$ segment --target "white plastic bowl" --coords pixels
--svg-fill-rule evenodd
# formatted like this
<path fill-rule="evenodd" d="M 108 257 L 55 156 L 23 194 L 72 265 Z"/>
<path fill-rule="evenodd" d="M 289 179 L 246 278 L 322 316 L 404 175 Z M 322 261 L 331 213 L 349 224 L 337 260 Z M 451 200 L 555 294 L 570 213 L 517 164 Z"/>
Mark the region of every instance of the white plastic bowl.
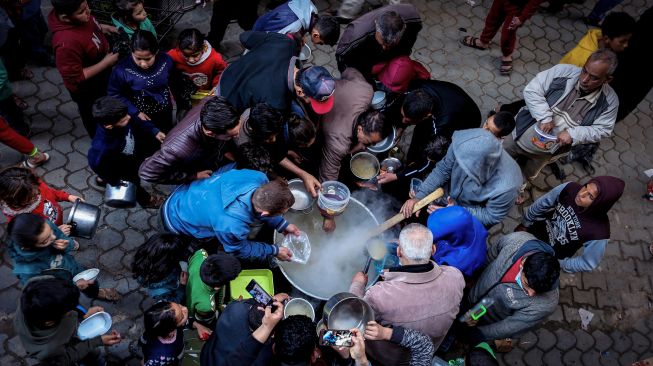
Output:
<path fill-rule="evenodd" d="M 100 270 L 96 268 L 92 268 L 87 270 L 86 270 L 79 273 L 75 276 L 73 278 L 73 283 L 75 283 L 80 280 L 84 280 L 89 281 L 94 280 L 98 275 L 100 271 Z"/>
<path fill-rule="evenodd" d="M 103 335 L 109 331 L 111 327 L 112 323 L 112 319 L 109 313 L 103 312 L 99 312 L 92 315 L 80 323 L 77 331 L 77 335 L 80 340 L 84 340 L 94 338 Z"/>

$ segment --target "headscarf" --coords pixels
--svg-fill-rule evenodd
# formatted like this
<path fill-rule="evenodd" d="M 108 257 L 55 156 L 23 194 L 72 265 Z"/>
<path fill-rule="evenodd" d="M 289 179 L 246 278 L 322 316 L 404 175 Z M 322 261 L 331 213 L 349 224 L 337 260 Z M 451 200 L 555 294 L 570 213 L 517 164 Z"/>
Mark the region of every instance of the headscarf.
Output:
<path fill-rule="evenodd" d="M 477 269 L 484 265 L 486 257 L 486 240 L 488 233 L 484 226 L 464 208 L 460 206 L 451 206 L 432 212 L 427 221 L 427 225 L 433 234 L 436 251 L 433 257 L 434 261 L 439 264 L 452 266 L 458 269 L 467 277 L 472 276 Z"/>

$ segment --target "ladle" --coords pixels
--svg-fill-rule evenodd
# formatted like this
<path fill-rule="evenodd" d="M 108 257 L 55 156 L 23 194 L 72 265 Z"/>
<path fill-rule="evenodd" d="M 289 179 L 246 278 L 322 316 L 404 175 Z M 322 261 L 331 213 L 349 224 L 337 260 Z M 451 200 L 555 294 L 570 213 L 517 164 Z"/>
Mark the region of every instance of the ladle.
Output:
<path fill-rule="evenodd" d="M 363 238 L 365 242 L 372 238 L 376 237 L 395 225 L 401 222 L 405 219 L 404 215 L 402 213 L 398 213 L 378 226 L 367 233 Z M 443 196 L 444 192 L 443 188 L 438 188 L 433 192 L 428 195 L 416 203 L 413 208 L 412 215 L 435 200 Z"/>
<path fill-rule="evenodd" d="M 376 239 L 372 239 L 367 242 L 366 248 L 368 259 L 364 268 L 363 273 L 367 273 L 371 264 L 372 260 L 380 261 L 384 258 L 387 252 L 387 248 L 385 244 L 382 240 Z"/>

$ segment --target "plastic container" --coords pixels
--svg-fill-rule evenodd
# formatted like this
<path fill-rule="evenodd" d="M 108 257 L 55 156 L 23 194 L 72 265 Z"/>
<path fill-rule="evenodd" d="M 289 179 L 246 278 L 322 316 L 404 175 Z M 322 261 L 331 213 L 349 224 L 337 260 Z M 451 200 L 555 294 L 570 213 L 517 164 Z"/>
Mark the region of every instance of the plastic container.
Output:
<path fill-rule="evenodd" d="M 242 270 L 238 277 L 230 282 L 230 296 L 232 300 L 236 300 L 241 296 L 245 299 L 251 298 L 251 295 L 247 292 L 246 287 L 253 278 L 266 292 L 272 296 L 275 294 L 274 289 L 273 275 L 271 271 L 267 269 L 251 269 L 249 270 Z"/>
<path fill-rule="evenodd" d="M 557 136 L 546 133 L 541 130 L 537 124 L 533 127 L 536 133 L 536 137 L 534 137 L 532 141 L 533 145 L 541 149 L 548 150 L 552 150 L 556 147 L 557 141 Z"/>
<path fill-rule="evenodd" d="M 297 235 L 290 234 L 285 236 L 281 244 L 281 246 L 289 249 L 292 253 L 291 261 L 303 264 L 307 263 L 310 257 L 311 251 L 310 240 L 305 232 L 301 232 Z"/>
<path fill-rule="evenodd" d="M 464 314 L 458 318 L 460 322 L 466 322 L 471 319 L 475 320 L 475 321 L 479 319 L 487 313 L 487 309 L 491 307 L 495 302 L 493 298 L 489 297 L 484 297 L 473 307 Z"/>
<path fill-rule="evenodd" d="M 97 312 L 82 321 L 79 325 L 77 331 L 77 335 L 80 340 L 84 340 L 94 338 L 102 335 L 106 333 L 110 330 L 112 323 L 112 318 L 108 313 L 104 312 Z"/>
<path fill-rule="evenodd" d="M 322 183 L 322 188 L 318 193 L 318 197 L 317 204 L 323 216 L 331 217 L 336 216 L 344 212 L 349 202 L 351 195 L 350 191 L 345 184 L 336 181 L 327 181 Z"/>

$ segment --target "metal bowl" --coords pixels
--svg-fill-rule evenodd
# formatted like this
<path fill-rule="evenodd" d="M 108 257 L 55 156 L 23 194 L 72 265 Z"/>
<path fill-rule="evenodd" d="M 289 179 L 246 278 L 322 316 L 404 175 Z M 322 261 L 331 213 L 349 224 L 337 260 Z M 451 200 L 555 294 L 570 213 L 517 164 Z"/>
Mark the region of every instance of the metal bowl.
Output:
<path fill-rule="evenodd" d="M 325 305 L 323 312 L 323 319 L 328 329 L 336 329 L 345 330 L 355 328 L 359 328 L 363 333 L 367 322 L 374 320 L 374 312 L 370 305 L 362 299 L 350 293 L 338 293 L 330 298 Z"/>
<path fill-rule="evenodd" d="M 376 144 L 371 146 L 367 147 L 367 150 L 373 153 L 380 153 L 385 152 L 391 149 L 396 145 L 397 141 L 397 130 L 395 126 L 392 126 L 392 130 L 390 134 Z"/>
<path fill-rule="evenodd" d="M 131 208 L 136 206 L 136 187 L 134 183 L 121 180 L 118 185 L 112 185 L 107 183 L 105 191 L 104 203 L 108 206 L 116 208 Z"/>
<path fill-rule="evenodd" d="M 313 322 L 315 319 L 315 312 L 313 307 L 307 300 L 300 298 L 294 298 L 289 300 L 284 307 L 284 319 L 290 316 L 297 315 L 301 315 L 309 317 Z"/>
<path fill-rule="evenodd" d="M 366 181 L 375 177 L 379 174 L 380 164 L 377 158 L 372 154 L 368 152 L 359 152 L 352 156 L 350 163 L 350 169 L 353 175 L 358 179 Z"/>
<path fill-rule="evenodd" d="M 309 44 L 304 44 L 302 47 L 298 57 L 300 61 L 307 62 L 311 59 L 312 56 L 312 52 L 310 46 L 307 45 Z"/>
<path fill-rule="evenodd" d="M 305 213 L 309 213 L 313 208 L 315 200 L 312 196 L 306 189 L 302 180 L 297 178 L 288 181 L 289 188 L 295 199 L 295 203 L 293 205 L 289 210 L 293 212 Z"/>
<path fill-rule="evenodd" d="M 401 161 L 398 159 L 393 157 L 389 157 L 381 161 L 381 170 L 386 172 L 389 173 L 395 173 L 402 165 Z"/>
<path fill-rule="evenodd" d="M 379 110 L 385 107 L 386 103 L 386 93 L 383 91 L 375 91 L 371 102 L 371 107 L 376 110 Z"/>
<path fill-rule="evenodd" d="M 71 236 L 91 239 L 94 235 L 99 224 L 101 212 L 100 207 L 86 203 L 78 199 L 73 205 L 68 215 L 66 223 L 72 226 L 71 232 Z"/>

